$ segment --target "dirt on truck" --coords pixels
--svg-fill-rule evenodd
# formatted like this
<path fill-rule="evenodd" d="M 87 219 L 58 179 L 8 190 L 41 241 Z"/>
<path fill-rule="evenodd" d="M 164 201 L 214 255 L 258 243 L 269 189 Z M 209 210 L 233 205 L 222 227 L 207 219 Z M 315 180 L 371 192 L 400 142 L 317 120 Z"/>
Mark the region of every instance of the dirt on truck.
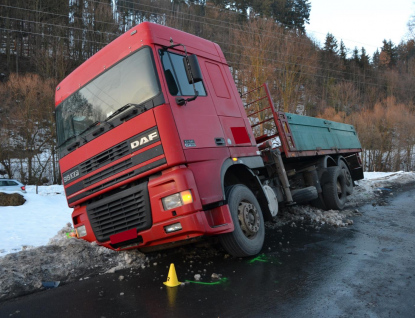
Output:
<path fill-rule="evenodd" d="M 136 26 L 105 47 L 81 65 L 57 86 L 55 98 L 58 145 L 60 164 L 68 205 L 74 208 L 72 219 L 78 238 L 115 250 L 139 249 L 145 251 L 167 248 L 195 241 L 207 236 L 218 236 L 225 250 L 235 256 L 250 256 L 259 253 L 263 245 L 265 234 L 264 222 L 276 216 L 280 207 L 308 203 L 323 209 L 342 209 L 353 190 L 354 181 L 364 178 L 359 155 L 361 148 L 355 129 L 350 125 L 277 111 L 266 84 L 242 95 L 238 93 L 222 50 L 216 43 L 167 27 L 146 22 Z"/>

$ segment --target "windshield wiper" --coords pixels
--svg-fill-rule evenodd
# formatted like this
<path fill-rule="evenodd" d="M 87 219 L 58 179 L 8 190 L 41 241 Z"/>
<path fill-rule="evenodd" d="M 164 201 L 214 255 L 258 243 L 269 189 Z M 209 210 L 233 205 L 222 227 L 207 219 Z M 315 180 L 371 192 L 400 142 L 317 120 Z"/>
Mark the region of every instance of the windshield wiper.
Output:
<path fill-rule="evenodd" d="M 98 120 L 90 125 L 80 133 L 77 135 L 73 135 L 57 146 L 57 148 L 59 148 L 66 144 L 71 140 L 76 138 L 80 136 L 84 141 L 85 142 L 87 142 L 86 138 L 82 136 L 81 135 L 92 128 L 101 123 Z M 79 141 L 76 141 L 70 145 L 67 150 L 69 150 L 79 145 Z"/>
<path fill-rule="evenodd" d="M 126 119 L 132 115 L 137 113 L 137 109 L 140 109 L 141 111 L 142 112 L 147 110 L 147 109 L 144 104 L 139 105 L 141 104 L 128 103 L 117 110 L 109 116 L 107 117 L 105 121 L 107 121 L 111 119 L 128 109 L 132 107 L 134 107 L 135 108 L 132 113 L 119 119 L 122 121 Z"/>
<path fill-rule="evenodd" d="M 107 117 L 105 121 L 107 121 L 128 109 L 129 108 L 133 106 L 136 106 L 136 104 L 128 103 L 117 110 L 109 116 Z"/>
<path fill-rule="evenodd" d="M 100 121 L 96 121 L 90 125 L 86 128 L 80 133 L 76 136 L 80 136 L 92 128 L 100 124 Z M 85 142 L 85 137 L 84 140 Z"/>

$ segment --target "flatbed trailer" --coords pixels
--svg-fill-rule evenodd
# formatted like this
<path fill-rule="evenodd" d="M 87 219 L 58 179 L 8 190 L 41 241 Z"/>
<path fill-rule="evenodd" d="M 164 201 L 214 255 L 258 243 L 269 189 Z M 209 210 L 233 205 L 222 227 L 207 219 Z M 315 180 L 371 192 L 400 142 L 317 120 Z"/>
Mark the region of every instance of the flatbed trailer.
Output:
<path fill-rule="evenodd" d="M 240 96 L 245 102 L 245 110 L 250 121 L 254 135 L 264 161 L 271 166 L 275 164 L 280 184 L 277 188 L 284 191 L 277 191 L 280 204 L 310 203 L 319 208 L 326 209 L 342 209 L 346 201 L 346 196 L 352 193 L 355 180 L 363 179 L 363 170 L 359 154 L 362 150 L 356 131 L 352 125 L 332 121 L 324 119 L 277 111 L 275 107 L 267 83 Z M 336 186 L 327 186 L 328 180 L 333 180 L 333 173 L 340 176 L 341 180 L 336 180 Z M 336 167 L 341 168 L 341 174 L 335 173 Z M 326 189 L 326 199 L 324 199 L 324 189 L 325 185 Z M 337 188 L 338 199 L 335 192 L 333 188 Z"/>

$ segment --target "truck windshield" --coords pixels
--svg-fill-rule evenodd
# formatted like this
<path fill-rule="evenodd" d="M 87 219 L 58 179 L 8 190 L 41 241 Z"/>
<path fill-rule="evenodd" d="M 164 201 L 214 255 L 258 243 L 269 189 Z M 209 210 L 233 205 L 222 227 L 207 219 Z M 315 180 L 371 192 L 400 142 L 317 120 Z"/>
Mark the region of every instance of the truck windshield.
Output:
<path fill-rule="evenodd" d="M 87 133 L 89 127 L 106 119 L 119 109 L 128 104 L 140 104 L 154 97 L 160 93 L 160 88 L 153 61 L 151 49 L 146 46 L 135 53 L 124 59 L 100 75 L 62 102 L 56 109 L 56 117 L 58 145 L 62 145 L 76 136 Z"/>

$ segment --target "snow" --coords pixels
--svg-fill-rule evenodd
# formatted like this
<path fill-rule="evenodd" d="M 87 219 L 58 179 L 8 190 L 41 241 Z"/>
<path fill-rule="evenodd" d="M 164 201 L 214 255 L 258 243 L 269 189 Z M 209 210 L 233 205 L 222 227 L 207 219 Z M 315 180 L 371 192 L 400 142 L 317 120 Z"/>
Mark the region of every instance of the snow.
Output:
<path fill-rule="evenodd" d="M 14 206 L 0 207 L 0 222 L 1 226 L 0 237 L 0 257 L 10 253 L 19 251 L 34 246 L 39 246 L 46 245 L 53 236 L 68 223 L 71 223 L 71 218 L 72 208 L 68 208 L 63 186 L 54 185 L 50 186 L 39 186 L 37 195 L 35 186 L 26 186 L 27 193 L 17 192 L 23 195 L 26 201 L 22 206 Z M 7 193 L 13 192 L 3 191 Z"/>
<path fill-rule="evenodd" d="M 50 186 L 39 186 L 37 195 L 35 186 L 26 186 L 27 193 L 23 194 L 27 201 L 22 206 L 12 207 L 0 207 L 0 223 L 2 227 L 0 233 L 0 257 L 8 254 L 35 247 L 47 245 L 50 239 L 54 237 L 59 230 L 71 223 L 71 217 L 72 209 L 68 207 L 64 192 L 63 186 L 55 185 Z M 362 202 L 375 196 L 376 193 L 389 182 L 397 184 L 403 184 L 415 181 L 415 172 L 400 172 L 365 172 L 363 180 L 358 181 L 353 194 L 350 198 L 351 204 L 357 206 Z M 348 218 L 354 216 L 347 212 L 331 211 L 326 212 L 307 206 L 298 206 L 289 211 L 289 222 L 302 220 L 305 218 L 319 225 L 327 224 L 337 226 L 347 226 L 353 223 Z"/>
<path fill-rule="evenodd" d="M 398 172 L 364 172 L 364 180 L 369 180 L 385 178 L 393 177 L 397 177 L 402 174 L 404 174 L 404 172 L 400 171 Z"/>

